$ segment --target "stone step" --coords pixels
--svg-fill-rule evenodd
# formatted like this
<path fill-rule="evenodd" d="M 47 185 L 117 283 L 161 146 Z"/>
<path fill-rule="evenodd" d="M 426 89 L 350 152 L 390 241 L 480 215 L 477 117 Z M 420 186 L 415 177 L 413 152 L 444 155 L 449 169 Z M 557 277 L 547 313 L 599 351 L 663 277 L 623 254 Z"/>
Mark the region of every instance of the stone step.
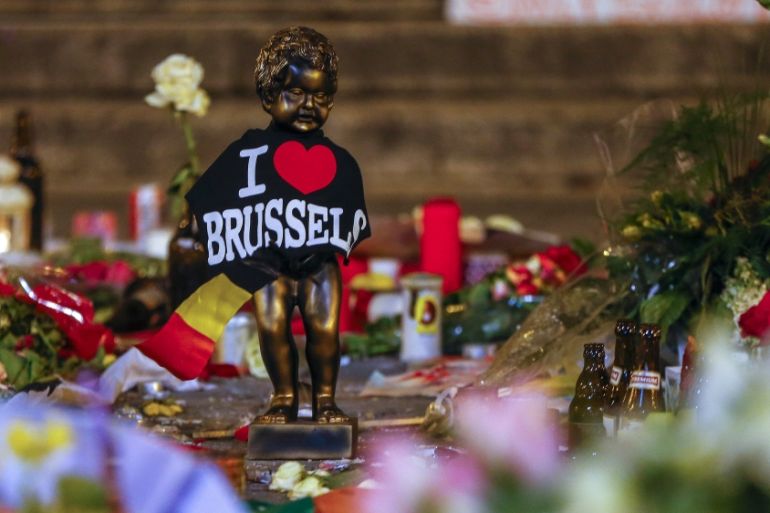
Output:
<path fill-rule="evenodd" d="M 332 38 L 341 57 L 340 98 L 418 98 L 425 101 L 465 98 L 618 98 L 634 96 L 640 99 L 693 94 L 724 82 L 731 87 L 747 87 L 759 83 L 754 75 L 766 29 L 762 25 L 546 27 L 460 27 L 439 22 L 415 23 L 320 23 L 315 26 Z M 153 87 L 149 74 L 153 66 L 172 52 L 183 52 L 200 59 L 207 71 L 203 85 L 215 98 L 225 96 L 250 97 L 253 93 L 252 68 L 257 50 L 277 25 L 262 21 L 204 22 L 176 25 L 148 20 L 136 24 L 120 22 L 81 22 L 69 24 L 39 21 L 12 23 L 0 20 L 0 97 L 134 97 L 145 94 Z M 766 69 L 758 80 L 768 79 Z"/>
<path fill-rule="evenodd" d="M 572 227 L 581 223 L 564 211 L 552 219 L 538 219 L 537 198 L 555 204 L 562 200 L 582 212 L 593 211 L 593 199 L 602 182 L 603 173 L 592 138 L 593 132 L 603 130 L 637 106 L 636 99 L 613 101 L 494 101 L 470 99 L 450 104 L 414 101 L 346 102 L 337 105 L 326 127 L 327 134 L 356 157 L 364 174 L 368 200 L 373 213 L 404 212 L 431 195 L 452 195 L 478 213 L 508 212 L 538 223 L 535 227 L 569 235 L 577 228 L 559 229 L 560 224 Z M 57 212 L 60 205 L 69 208 L 121 208 L 131 187 L 146 182 L 166 183 L 186 159 L 181 132 L 166 112 L 149 107 L 137 100 L 86 101 L 29 100 L 25 104 L 35 115 L 39 156 L 47 172 L 48 194 Z M 254 102 L 230 100 L 215 102 L 206 118 L 192 120 L 199 145 L 202 165 L 208 166 L 228 143 L 240 136 L 247 127 L 266 125 L 268 118 Z M 0 102 L 0 141 L 8 141 L 13 110 L 23 102 Z M 69 216 L 56 214 L 56 233 L 66 232 Z"/>
<path fill-rule="evenodd" d="M 272 24 L 294 24 L 300 21 L 329 21 L 440 20 L 443 15 L 443 0 L 283 0 L 279 2 L 272 0 L 218 0 L 214 2 L 207 0 L 4 0 L 0 5 L 0 16 L 6 21 L 35 20 L 45 17 L 58 22 L 67 21 L 99 20 L 132 21 L 149 19 L 181 22 L 186 21 L 240 20 L 261 21 L 269 20 Z"/>

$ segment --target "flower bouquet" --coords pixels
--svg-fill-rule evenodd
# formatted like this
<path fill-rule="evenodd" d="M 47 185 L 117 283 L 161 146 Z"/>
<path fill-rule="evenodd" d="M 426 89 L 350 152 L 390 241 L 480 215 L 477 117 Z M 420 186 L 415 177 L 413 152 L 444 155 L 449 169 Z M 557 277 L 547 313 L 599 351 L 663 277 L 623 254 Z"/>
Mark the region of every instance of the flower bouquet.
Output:
<path fill-rule="evenodd" d="M 87 299 L 48 283 L 31 283 L 21 276 L 18 287 L 0 281 L 0 384 L 18 389 L 33 383 L 49 381 L 61 377 L 72 377 L 77 371 L 87 368 L 99 371 L 113 359 L 114 341 L 112 334 L 107 328 L 93 322 L 94 314 L 93 304 Z"/>
<path fill-rule="evenodd" d="M 704 312 L 719 312 L 735 320 L 735 343 L 741 348 L 758 344 L 769 322 L 770 297 L 762 304 L 770 277 L 770 157 L 757 136 L 769 125 L 767 94 L 758 92 L 728 95 L 693 106 L 670 109 L 661 104 L 647 105 L 619 123 L 617 131 L 597 140 L 609 174 L 599 205 L 611 244 L 592 259 L 593 268 L 601 270 L 569 284 L 547 298 L 498 352 L 498 357 L 479 383 L 491 385 L 505 383 L 526 368 L 531 375 L 574 367 L 582 344 L 597 341 L 611 342 L 614 321 L 621 317 L 637 318 L 641 322 L 659 324 L 670 334 L 668 347 L 662 347 L 663 361 L 676 362 L 679 342 L 686 338 Z M 661 120 L 661 113 L 668 113 L 668 119 Z"/>

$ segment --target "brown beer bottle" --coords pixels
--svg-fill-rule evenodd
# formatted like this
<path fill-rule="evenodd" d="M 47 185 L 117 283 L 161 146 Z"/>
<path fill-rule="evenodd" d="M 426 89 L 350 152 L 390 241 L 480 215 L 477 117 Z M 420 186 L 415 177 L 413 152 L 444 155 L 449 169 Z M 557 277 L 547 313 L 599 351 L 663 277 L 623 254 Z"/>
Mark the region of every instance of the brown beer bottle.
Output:
<path fill-rule="evenodd" d="M 633 430 L 640 426 L 649 413 L 665 411 L 664 401 L 661 389 L 661 378 L 659 362 L 659 347 L 661 335 L 661 330 L 659 326 L 652 324 L 640 324 L 638 329 L 639 335 L 639 343 L 635 352 L 634 367 L 625 396 L 623 400 L 619 431 Z"/>
<path fill-rule="evenodd" d="M 606 435 L 603 423 L 604 401 L 609 379 L 604 363 L 605 353 L 603 344 L 594 343 L 584 345 L 584 367 L 576 383 L 575 395 L 569 406 L 568 415 L 569 423 L 568 440 L 570 451 L 583 445 Z"/>
<path fill-rule="evenodd" d="M 207 255 L 206 249 L 201 241 L 200 233 L 194 217 L 185 201 L 184 211 L 175 233 L 169 243 L 168 262 L 168 273 L 169 295 L 171 311 L 175 310 L 178 306 L 208 279 Z"/>
<path fill-rule="evenodd" d="M 615 330 L 616 340 L 614 361 L 609 373 L 609 385 L 605 400 L 604 423 L 607 434 L 614 437 L 617 431 L 622 405 L 632 372 L 634 363 L 634 350 L 637 333 L 637 323 L 629 319 L 621 319 L 616 322 Z"/>
<path fill-rule="evenodd" d="M 34 153 L 34 136 L 31 116 L 25 109 L 16 113 L 15 128 L 10 147 L 10 154 L 20 165 L 21 169 L 18 181 L 28 187 L 33 196 L 34 201 L 31 212 L 29 245 L 32 250 L 41 251 L 43 247 L 43 221 L 45 206 L 43 172 Z"/>

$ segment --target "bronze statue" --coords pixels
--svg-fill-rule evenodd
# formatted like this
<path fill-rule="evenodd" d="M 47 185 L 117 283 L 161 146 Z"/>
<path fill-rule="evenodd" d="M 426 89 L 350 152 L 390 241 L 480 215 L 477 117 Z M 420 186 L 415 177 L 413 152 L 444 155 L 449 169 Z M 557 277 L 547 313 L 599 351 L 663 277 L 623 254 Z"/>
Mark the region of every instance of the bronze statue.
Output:
<path fill-rule="evenodd" d="M 335 397 L 340 351 L 338 328 L 341 296 L 341 277 L 337 256 L 347 259 L 357 244 L 370 235 L 360 170 L 352 155 L 323 135 L 322 127 L 329 116 L 337 86 L 337 56 L 327 38 L 306 27 L 291 27 L 275 33 L 258 54 L 255 73 L 256 89 L 263 107 L 273 119 L 266 129 L 250 129 L 229 145 L 193 185 L 185 197 L 197 221 L 206 250 L 208 280 L 182 303 L 161 330 L 139 347 L 142 351 L 182 379 L 192 379 L 201 373 L 229 319 L 250 299 L 254 301 L 261 351 L 275 391 L 268 409 L 250 427 L 248 456 L 257 459 L 350 457 L 355 452 L 356 422 L 337 408 Z M 306 332 L 306 351 L 312 382 L 312 422 L 298 420 L 298 353 L 289 326 L 295 306 L 301 314 Z"/>
<path fill-rule="evenodd" d="M 292 312 L 296 306 L 302 317 L 306 334 L 306 354 L 312 381 L 312 419 L 319 423 L 341 423 L 351 420 L 335 404 L 335 391 L 339 367 L 340 349 L 338 327 L 342 281 L 339 266 L 334 252 L 326 249 L 299 257 L 276 255 L 271 259 L 262 258 L 256 265 L 264 270 L 266 266 L 278 276 L 253 294 L 261 351 L 274 391 L 269 407 L 255 422 L 265 424 L 281 424 L 297 420 L 299 399 L 298 352 L 290 330 Z M 306 141 L 318 136 L 332 109 L 337 88 L 338 57 L 328 39 L 314 30 L 306 27 L 291 27 L 275 33 L 260 51 L 256 64 L 255 75 L 256 89 L 264 109 L 272 117 L 271 130 L 293 134 Z"/>

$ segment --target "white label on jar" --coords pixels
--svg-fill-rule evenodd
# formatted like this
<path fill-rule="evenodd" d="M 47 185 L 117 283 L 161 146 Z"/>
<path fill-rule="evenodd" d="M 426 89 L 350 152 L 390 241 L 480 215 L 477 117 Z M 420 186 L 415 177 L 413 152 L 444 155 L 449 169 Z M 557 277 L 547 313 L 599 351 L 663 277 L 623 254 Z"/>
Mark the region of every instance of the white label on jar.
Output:
<path fill-rule="evenodd" d="M 634 371 L 631 376 L 629 384 L 629 388 L 652 390 L 660 390 L 661 382 L 661 377 L 658 372 L 646 371 Z"/>
<path fill-rule="evenodd" d="M 608 437 L 615 437 L 617 432 L 618 426 L 618 416 L 608 414 L 604 414 L 603 419 L 603 423 Z"/>
<path fill-rule="evenodd" d="M 615 386 L 617 386 L 620 382 L 620 380 L 622 372 L 622 368 L 615 366 L 614 365 L 611 369 L 610 378 L 610 385 Z"/>

